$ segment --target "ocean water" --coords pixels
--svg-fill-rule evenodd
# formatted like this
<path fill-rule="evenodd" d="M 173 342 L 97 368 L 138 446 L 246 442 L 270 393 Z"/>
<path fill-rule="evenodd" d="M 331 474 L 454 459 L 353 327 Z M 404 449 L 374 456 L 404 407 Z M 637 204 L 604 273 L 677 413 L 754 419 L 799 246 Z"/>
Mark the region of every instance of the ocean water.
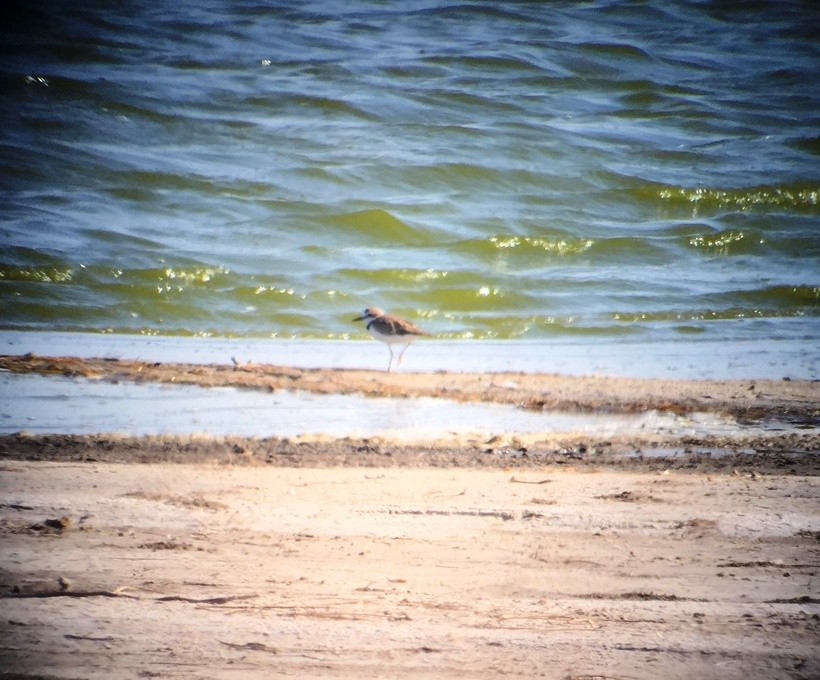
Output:
<path fill-rule="evenodd" d="M 820 41 L 820 4 L 808 2 L 385 2 L 84 2 L 5 2 L 0 12 L 0 330 L 287 339 L 363 339 L 365 330 L 350 321 L 367 305 L 405 315 L 443 339 L 665 343 L 669 340 L 820 345 Z"/>

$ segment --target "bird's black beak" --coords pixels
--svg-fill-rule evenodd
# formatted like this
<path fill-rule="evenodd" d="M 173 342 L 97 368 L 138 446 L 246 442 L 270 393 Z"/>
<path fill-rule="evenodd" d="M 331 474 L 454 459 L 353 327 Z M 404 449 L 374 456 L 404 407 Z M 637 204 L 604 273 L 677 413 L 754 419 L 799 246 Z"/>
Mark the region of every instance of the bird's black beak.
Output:
<path fill-rule="evenodd" d="M 354 317 L 353 321 L 361 321 L 365 319 L 367 317 L 363 316 L 360 316 L 355 318 Z"/>

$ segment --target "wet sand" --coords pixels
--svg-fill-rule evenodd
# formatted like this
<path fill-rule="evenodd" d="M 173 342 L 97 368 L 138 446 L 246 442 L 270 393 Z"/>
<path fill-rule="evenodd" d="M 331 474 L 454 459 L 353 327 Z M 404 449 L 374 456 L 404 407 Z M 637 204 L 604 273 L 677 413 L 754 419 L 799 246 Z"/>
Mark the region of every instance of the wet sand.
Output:
<path fill-rule="evenodd" d="M 366 372 L 27 357 L 0 357 L 0 369 L 112 380 L 141 380 L 393 396 L 430 396 L 515 404 L 523 408 L 618 413 L 655 409 L 682 413 L 709 411 L 731 414 L 741 423 L 786 422 L 791 429 L 747 437 L 602 439 L 544 434 L 523 438 L 509 431 L 479 441 L 468 437 L 424 444 L 378 439 L 65 436 L 0 436 L 0 526 L 3 547 L 1 677 L 299 677 L 812 678 L 820 676 L 820 592 L 820 519 L 817 434 L 818 410 L 818 384 L 804 381 L 662 381 L 505 374 L 385 373 Z"/>
<path fill-rule="evenodd" d="M 682 380 L 587 377 L 523 373 L 388 372 L 351 369 L 311 369 L 263 364 L 212 364 L 138 361 L 107 358 L 48 357 L 27 354 L 0 357 L 0 370 L 116 381 L 122 380 L 197 385 L 207 387 L 228 386 L 265 390 L 300 390 L 320 394 L 357 394 L 376 397 L 432 397 L 456 400 L 515 404 L 523 408 L 597 412 L 633 412 L 653 409 L 681 411 L 720 411 L 751 419 L 776 416 L 815 421 L 820 414 L 820 383 L 803 380 Z"/>

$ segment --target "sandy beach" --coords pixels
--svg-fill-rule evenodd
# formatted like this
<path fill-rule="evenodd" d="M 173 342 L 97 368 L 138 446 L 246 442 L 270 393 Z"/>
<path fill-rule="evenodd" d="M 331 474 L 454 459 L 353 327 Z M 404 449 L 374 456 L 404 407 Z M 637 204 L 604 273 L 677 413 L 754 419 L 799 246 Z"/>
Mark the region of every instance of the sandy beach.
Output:
<path fill-rule="evenodd" d="M 740 424 L 756 424 L 755 436 L 602 438 L 506 432 L 481 440 L 467 437 L 420 443 L 387 439 L 85 436 L 16 434 L 0 437 L 0 524 L 3 546 L 0 665 L 3 678 L 228 677 L 645 678 L 813 678 L 820 675 L 818 449 L 818 384 L 807 381 L 670 381 L 513 374 L 387 373 L 248 365 L 212 365 L 28 356 L 0 357 L 0 370 L 116 381 L 167 382 L 403 397 L 422 396 L 582 413 L 707 412 L 729 414 Z"/>
<path fill-rule="evenodd" d="M 820 90 L 817 86 L 820 2 L 292 2 L 8 2 L 3 4 L 0 197 L 0 680 L 238 680 L 275 678 L 489 680 L 820 680 Z"/>

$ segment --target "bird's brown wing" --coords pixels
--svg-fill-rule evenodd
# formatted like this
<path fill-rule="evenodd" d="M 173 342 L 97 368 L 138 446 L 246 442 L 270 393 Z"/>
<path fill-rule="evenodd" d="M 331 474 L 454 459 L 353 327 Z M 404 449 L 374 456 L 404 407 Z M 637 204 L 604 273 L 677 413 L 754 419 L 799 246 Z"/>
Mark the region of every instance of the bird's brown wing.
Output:
<path fill-rule="evenodd" d="M 386 319 L 390 327 L 392 333 L 396 335 L 414 335 L 427 336 L 429 334 L 410 322 L 400 319 L 391 319 Z"/>

